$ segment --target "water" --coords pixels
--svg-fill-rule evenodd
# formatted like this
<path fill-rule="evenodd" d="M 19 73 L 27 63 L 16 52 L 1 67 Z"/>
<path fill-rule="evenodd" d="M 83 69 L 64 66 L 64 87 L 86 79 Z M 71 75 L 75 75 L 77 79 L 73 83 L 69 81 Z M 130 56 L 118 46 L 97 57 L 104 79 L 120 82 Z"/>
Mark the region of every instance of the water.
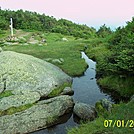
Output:
<path fill-rule="evenodd" d="M 97 101 L 101 99 L 106 98 L 111 101 L 111 100 L 110 96 L 105 93 L 102 92 L 97 84 L 95 76 L 96 74 L 96 70 L 95 72 L 96 66 L 96 62 L 93 61 L 86 56 L 84 52 L 82 52 L 82 58 L 84 58 L 86 63 L 88 64 L 88 67 L 83 76 L 79 77 L 75 77 L 73 80 L 73 85 L 72 85 L 74 92 L 75 93 L 73 97 L 75 101 L 77 101 L 85 103 L 92 105 L 94 105 Z"/>
<path fill-rule="evenodd" d="M 88 64 L 88 67 L 86 71 L 85 71 L 83 76 L 79 77 L 77 77 L 73 78 L 73 82 L 72 87 L 74 91 L 74 93 L 73 98 L 75 102 L 77 101 L 85 103 L 92 105 L 94 105 L 97 101 L 101 99 L 106 98 L 111 101 L 111 100 L 110 96 L 105 93 L 102 92 L 96 82 L 96 78 L 95 77 L 96 73 L 95 69 L 96 65 L 96 62 L 93 61 L 86 56 L 84 52 L 80 52 L 82 53 L 82 58 L 84 58 L 86 63 Z M 74 121 L 74 118 L 72 114 L 71 114 L 63 117 L 61 123 L 63 124 L 56 125 L 52 127 L 35 132 L 31 133 L 34 134 L 66 134 L 67 132 L 67 128 L 71 128 L 79 125 Z"/>

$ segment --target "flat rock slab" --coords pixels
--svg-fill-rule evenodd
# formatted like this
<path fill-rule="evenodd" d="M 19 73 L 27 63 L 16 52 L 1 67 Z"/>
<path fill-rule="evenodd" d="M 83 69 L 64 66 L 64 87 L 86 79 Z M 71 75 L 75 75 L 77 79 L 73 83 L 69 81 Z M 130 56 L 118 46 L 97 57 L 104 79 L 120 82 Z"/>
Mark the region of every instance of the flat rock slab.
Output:
<path fill-rule="evenodd" d="M 29 55 L 23 54 L 18 53 L 10 51 L 5 51 L 0 53 L 0 93 L 4 90 L 29 90 L 37 92 L 41 95 L 40 96 L 46 97 L 51 93 L 54 88 L 56 88 L 66 82 L 71 82 L 72 80 L 73 79 L 66 74 L 60 69 L 54 65 L 45 61 L 42 60 Z"/>
<path fill-rule="evenodd" d="M 16 113 L 12 115 L 7 115 L 0 117 L 0 134 L 22 134 L 32 132 L 38 130 L 42 128 L 45 128 L 49 126 L 49 124 L 53 124 L 54 125 L 56 120 L 61 116 L 68 112 L 73 108 L 74 104 L 74 103 L 71 97 L 66 95 L 62 96 L 60 96 L 56 97 L 46 100 L 41 101 L 35 105 L 28 109 L 24 111 Z"/>

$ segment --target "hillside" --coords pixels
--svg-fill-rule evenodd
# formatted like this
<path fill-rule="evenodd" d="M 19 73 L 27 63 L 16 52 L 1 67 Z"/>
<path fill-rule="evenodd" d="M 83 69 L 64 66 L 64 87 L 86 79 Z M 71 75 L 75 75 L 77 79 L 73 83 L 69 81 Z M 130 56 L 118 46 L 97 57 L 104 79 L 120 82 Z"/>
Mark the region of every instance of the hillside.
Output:
<path fill-rule="evenodd" d="M 42 14 L 42 15 L 35 12 L 26 11 L 20 10 L 16 11 L 4 10 L 0 10 L 0 29 L 2 30 L 6 30 L 9 28 L 9 24 L 10 18 L 13 18 L 13 26 L 15 29 L 32 30 L 43 31 L 59 33 L 66 35 L 72 35 L 76 37 L 80 37 L 85 38 L 94 37 L 96 32 L 97 31 L 93 28 L 89 28 L 88 26 L 84 25 L 82 25 L 76 24 L 68 20 L 63 19 L 57 20 L 52 16 L 51 17 L 44 14 Z"/>

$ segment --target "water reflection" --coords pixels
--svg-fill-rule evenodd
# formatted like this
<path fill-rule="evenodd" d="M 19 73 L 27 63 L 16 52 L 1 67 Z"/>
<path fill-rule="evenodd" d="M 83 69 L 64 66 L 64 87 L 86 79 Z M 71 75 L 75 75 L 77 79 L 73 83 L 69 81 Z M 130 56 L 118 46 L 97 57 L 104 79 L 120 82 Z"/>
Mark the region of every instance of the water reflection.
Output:
<path fill-rule="evenodd" d="M 111 101 L 112 101 L 109 95 L 107 95 L 107 93 L 102 92 L 97 84 L 95 76 L 96 76 L 96 70 L 95 72 L 96 66 L 96 62 L 95 62 L 88 58 L 84 52 L 82 52 L 82 58 L 84 58 L 86 63 L 88 64 L 88 67 L 83 76 L 79 77 L 75 77 L 73 80 L 73 85 L 74 95 L 73 97 L 75 101 L 78 101 L 92 105 L 94 105 L 97 101 L 101 99 L 106 98 Z"/>
<path fill-rule="evenodd" d="M 74 91 L 74 93 L 73 97 L 74 101 L 77 101 L 85 103 L 92 105 L 94 105 L 97 101 L 101 99 L 106 98 L 111 101 L 112 101 L 111 97 L 105 92 L 103 92 L 97 84 L 95 76 L 96 76 L 96 70 L 95 72 L 96 66 L 96 62 L 93 61 L 86 56 L 84 52 L 82 52 L 82 58 L 84 58 L 86 63 L 88 64 L 88 67 L 86 71 L 85 71 L 83 76 L 79 77 L 77 77 L 73 78 L 73 82 L 72 87 Z M 42 130 L 32 133 L 33 134 L 65 134 L 67 133 L 67 129 L 73 127 L 78 126 L 78 123 L 80 123 L 78 118 L 72 115 L 66 115 L 61 118 L 62 120 L 60 122 L 61 124 L 56 125 L 52 127 Z"/>

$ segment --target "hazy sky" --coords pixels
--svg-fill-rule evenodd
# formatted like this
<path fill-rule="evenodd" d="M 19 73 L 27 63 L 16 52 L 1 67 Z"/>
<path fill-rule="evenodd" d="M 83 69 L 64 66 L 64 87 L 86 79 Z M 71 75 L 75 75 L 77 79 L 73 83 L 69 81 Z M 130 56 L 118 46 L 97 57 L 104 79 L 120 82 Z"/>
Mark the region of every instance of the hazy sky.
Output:
<path fill-rule="evenodd" d="M 130 21 L 134 15 L 134 0 L 0 0 L 0 5 L 2 9 L 18 10 L 19 9 L 34 11 L 40 13 L 45 13 L 46 15 L 53 16 L 58 19 L 61 18 L 67 19 L 80 24 L 87 24 L 88 26 L 92 26 L 96 28 L 97 28 L 105 23 L 106 25 L 111 27 L 112 28 L 116 28 L 119 26 L 125 25 L 126 20 L 127 21 Z"/>

